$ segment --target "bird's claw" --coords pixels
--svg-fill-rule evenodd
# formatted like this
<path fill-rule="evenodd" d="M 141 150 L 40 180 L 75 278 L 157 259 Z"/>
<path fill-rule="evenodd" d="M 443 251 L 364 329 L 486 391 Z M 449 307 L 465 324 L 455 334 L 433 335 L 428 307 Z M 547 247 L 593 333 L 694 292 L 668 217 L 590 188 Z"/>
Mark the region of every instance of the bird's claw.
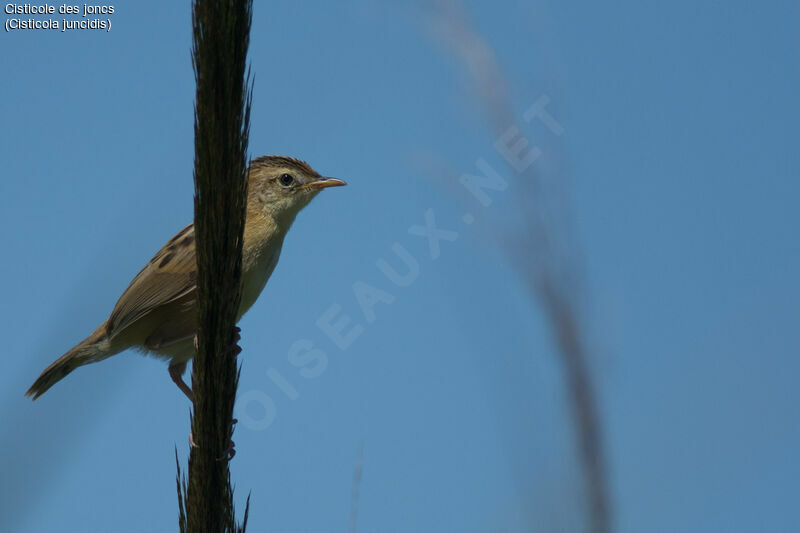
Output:
<path fill-rule="evenodd" d="M 216 459 L 219 461 L 227 459 L 229 462 L 236 454 L 235 443 L 231 438 L 229 446 L 225 451 L 222 457 Z M 233 426 L 238 423 L 238 419 L 232 417 L 231 424 L 231 434 L 233 431 Z M 239 330 L 238 326 L 236 329 Z"/>
<path fill-rule="evenodd" d="M 229 351 L 234 357 L 241 353 L 242 349 L 237 343 L 242 339 L 240 334 L 241 330 L 238 326 L 234 326 L 234 336 L 233 343 L 229 347 Z"/>
<path fill-rule="evenodd" d="M 222 456 L 216 459 L 218 461 L 226 460 L 230 461 L 236 454 L 235 446 L 235 442 L 231 438 L 228 448 L 224 452 Z M 199 445 L 194 442 L 193 435 L 190 431 L 189 438 L 189 442 L 192 448 L 199 448 Z M 231 421 L 232 430 L 234 425 L 238 423 L 238 419 L 234 418 Z"/>
<path fill-rule="evenodd" d="M 222 457 L 217 458 L 217 461 L 221 461 L 225 460 L 229 461 L 236 455 L 235 446 L 235 442 L 231 439 L 229 446 L 224 452 Z"/>

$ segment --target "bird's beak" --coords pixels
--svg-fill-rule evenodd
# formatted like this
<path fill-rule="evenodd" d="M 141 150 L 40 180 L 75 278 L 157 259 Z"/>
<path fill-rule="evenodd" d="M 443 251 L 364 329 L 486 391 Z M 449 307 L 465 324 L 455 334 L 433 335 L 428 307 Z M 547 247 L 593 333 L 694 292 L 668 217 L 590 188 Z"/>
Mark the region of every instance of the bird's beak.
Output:
<path fill-rule="evenodd" d="M 322 178 L 307 184 L 303 188 L 315 190 L 320 190 L 324 188 L 340 186 L 348 185 L 345 181 L 339 179 L 326 177 L 322 177 Z"/>

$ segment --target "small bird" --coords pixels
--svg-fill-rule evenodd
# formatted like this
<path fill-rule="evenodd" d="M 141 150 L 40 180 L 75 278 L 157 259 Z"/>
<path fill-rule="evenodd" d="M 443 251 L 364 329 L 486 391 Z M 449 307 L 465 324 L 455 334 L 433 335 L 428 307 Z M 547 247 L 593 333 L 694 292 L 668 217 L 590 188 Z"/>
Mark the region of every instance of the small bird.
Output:
<path fill-rule="evenodd" d="M 197 273 L 194 226 L 190 224 L 166 243 L 132 281 L 117 302 L 109 318 L 88 337 L 48 366 L 25 394 L 35 400 L 77 367 L 103 360 L 131 347 L 169 361 L 169 374 L 178 387 L 192 400 L 192 392 L 182 378 L 188 361 L 196 355 L 195 337 L 197 317 L 196 288 Z M 265 286 L 278 261 L 283 241 L 296 216 L 323 188 L 347 185 L 343 180 L 321 176 L 302 160 L 281 156 L 262 156 L 251 161 L 247 173 L 248 189 L 242 258 L 241 302 L 236 321 L 252 306 Z"/>

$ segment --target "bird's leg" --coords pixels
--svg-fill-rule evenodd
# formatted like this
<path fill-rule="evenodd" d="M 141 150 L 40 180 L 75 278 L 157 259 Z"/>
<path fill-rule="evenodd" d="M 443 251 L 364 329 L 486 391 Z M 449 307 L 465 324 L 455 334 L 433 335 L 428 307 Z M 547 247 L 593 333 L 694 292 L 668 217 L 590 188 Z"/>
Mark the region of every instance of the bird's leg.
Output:
<path fill-rule="evenodd" d="M 169 366 L 169 374 L 173 381 L 178 387 L 187 397 L 192 402 L 194 402 L 193 393 L 191 389 L 184 381 L 182 377 L 188 363 L 185 362 Z"/>
<path fill-rule="evenodd" d="M 173 381 L 192 403 L 194 402 L 193 393 L 192 391 L 184 381 L 182 376 L 185 371 L 187 364 L 186 362 L 169 366 L 169 374 Z M 192 433 L 190 431 L 189 438 L 189 442 L 192 447 L 198 447 L 196 443 L 194 442 Z"/>
<path fill-rule="evenodd" d="M 181 377 L 185 369 L 186 363 L 185 363 L 173 373 L 173 367 L 170 367 L 170 374 L 175 382 L 193 402 L 193 396 L 192 392 L 184 382 Z M 234 357 L 240 353 L 242 349 L 237 345 L 241 338 L 239 326 L 234 326 L 234 338 L 233 342 L 229 347 L 229 351 Z M 224 451 L 222 456 L 216 459 L 218 461 L 226 460 L 230 461 L 236 455 L 235 442 L 230 438 L 228 448 Z M 193 436 L 190 432 L 189 440 L 191 447 L 199 447 L 193 440 Z M 196 334 L 193 341 L 196 352 L 199 349 L 198 338 Z M 231 422 L 231 435 L 233 432 L 233 426 L 239 421 L 234 417 Z"/>
<path fill-rule="evenodd" d="M 242 351 L 238 344 L 241 339 L 241 330 L 238 326 L 234 326 L 234 338 L 232 343 L 229 347 L 228 353 L 234 358 Z M 236 454 L 234 441 L 230 439 L 228 448 L 224 451 L 223 456 L 217 459 L 219 461 L 226 460 L 230 461 Z M 231 422 L 231 436 L 233 433 L 233 426 L 239 421 L 234 417 Z"/>
<path fill-rule="evenodd" d="M 241 330 L 238 326 L 234 326 L 234 337 L 233 344 L 229 347 L 232 351 L 234 356 L 238 355 L 241 351 L 241 349 L 238 345 L 238 343 L 241 339 Z"/>

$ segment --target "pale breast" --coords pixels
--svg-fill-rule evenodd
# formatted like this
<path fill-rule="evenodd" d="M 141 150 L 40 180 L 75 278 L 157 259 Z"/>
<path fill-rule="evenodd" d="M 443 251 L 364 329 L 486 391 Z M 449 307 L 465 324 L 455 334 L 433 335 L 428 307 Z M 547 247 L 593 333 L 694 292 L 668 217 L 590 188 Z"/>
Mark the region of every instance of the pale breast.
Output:
<path fill-rule="evenodd" d="M 243 263 L 242 290 L 242 299 L 237 320 L 246 313 L 255 302 L 267 283 L 278 262 L 282 246 L 282 242 L 278 242 L 277 244 L 268 248 L 268 250 L 256 257 L 251 264 Z"/>

